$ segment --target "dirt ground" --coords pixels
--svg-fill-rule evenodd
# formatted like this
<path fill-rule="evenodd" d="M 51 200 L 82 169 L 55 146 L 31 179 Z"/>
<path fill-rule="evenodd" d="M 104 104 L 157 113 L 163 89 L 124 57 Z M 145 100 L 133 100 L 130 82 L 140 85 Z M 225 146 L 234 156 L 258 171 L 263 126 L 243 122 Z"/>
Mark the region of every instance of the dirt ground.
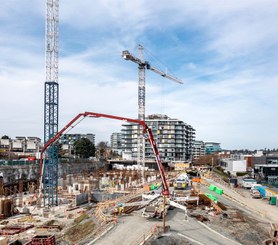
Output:
<path fill-rule="evenodd" d="M 241 211 L 237 209 L 233 209 L 233 214 L 235 214 L 237 221 L 233 221 L 233 217 L 228 217 L 225 215 L 219 215 L 213 218 L 212 217 L 208 223 L 208 226 L 220 233 L 228 237 L 234 237 L 232 238 L 242 244 L 247 245 L 262 244 L 264 240 L 270 238 L 268 233 L 270 228 L 270 224 L 250 216 Z"/>
<path fill-rule="evenodd" d="M 227 210 L 224 214 L 220 214 L 216 216 L 207 216 L 209 220 L 204 222 L 203 223 L 210 228 L 226 237 L 231 239 L 239 243 L 239 244 L 248 245 L 263 244 L 263 240 L 264 241 L 270 237 L 268 233 L 270 228 L 270 224 L 254 217 L 250 217 L 250 215 L 245 213 L 238 209 L 232 208 L 231 210 Z M 159 245 L 163 244 L 168 245 L 181 245 L 183 244 L 188 245 L 197 244 L 190 241 L 183 237 L 177 236 L 176 232 L 171 231 L 165 235 L 167 236 L 159 237 L 155 236 L 149 241 L 145 244 L 152 245 Z M 200 241 L 200 244 L 207 244 L 201 241 Z M 217 244 L 222 244 L 219 240 Z"/>

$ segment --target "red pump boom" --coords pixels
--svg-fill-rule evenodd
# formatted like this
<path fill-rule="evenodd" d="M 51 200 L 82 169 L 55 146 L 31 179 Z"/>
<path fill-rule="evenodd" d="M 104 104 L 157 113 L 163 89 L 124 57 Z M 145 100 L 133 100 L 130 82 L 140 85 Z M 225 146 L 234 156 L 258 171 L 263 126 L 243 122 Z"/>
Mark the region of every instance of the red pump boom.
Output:
<path fill-rule="evenodd" d="M 145 121 L 134 119 L 127 118 L 116 116 L 91 112 L 86 112 L 78 114 L 75 118 L 74 118 L 61 130 L 52 138 L 45 144 L 41 151 L 40 162 L 40 172 L 39 187 L 38 185 L 39 191 L 39 199 L 41 195 L 42 186 L 43 170 L 44 170 L 43 161 L 43 155 L 47 148 L 58 140 L 59 140 L 62 134 L 75 122 L 80 118 L 83 117 L 104 118 L 119 120 L 127 122 L 135 123 L 139 124 L 143 126 L 143 133 L 148 135 L 148 139 L 151 145 L 154 152 L 159 171 L 161 176 L 163 189 L 163 193 L 162 191 L 163 196 L 168 196 L 170 195 L 168 185 L 166 181 L 165 172 L 159 154 L 153 135 L 151 130 L 145 122 Z"/>

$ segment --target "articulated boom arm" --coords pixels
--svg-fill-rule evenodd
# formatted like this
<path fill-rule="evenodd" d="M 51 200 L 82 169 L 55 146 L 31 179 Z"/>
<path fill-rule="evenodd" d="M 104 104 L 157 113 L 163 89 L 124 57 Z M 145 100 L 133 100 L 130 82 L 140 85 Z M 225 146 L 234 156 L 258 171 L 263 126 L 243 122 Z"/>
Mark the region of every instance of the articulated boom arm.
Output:
<path fill-rule="evenodd" d="M 43 157 L 44 153 L 50 145 L 54 144 L 69 127 L 80 118 L 83 117 L 103 118 L 107 118 L 124 121 L 127 122 L 136 123 L 142 125 L 144 133 L 147 133 L 149 140 L 149 141 L 152 146 L 161 177 L 162 181 L 163 189 L 163 195 L 170 195 L 169 191 L 168 184 L 167 184 L 164 170 L 161 159 L 160 159 L 158 150 L 151 130 L 144 121 L 140 120 L 110 115 L 91 112 L 85 112 L 79 114 L 75 117 L 61 130 L 52 138 L 45 144 L 41 151 L 40 162 L 40 174 L 39 187 L 38 185 L 39 191 L 39 196 L 41 195 L 42 185 L 43 172 L 44 168 L 43 161 Z"/>

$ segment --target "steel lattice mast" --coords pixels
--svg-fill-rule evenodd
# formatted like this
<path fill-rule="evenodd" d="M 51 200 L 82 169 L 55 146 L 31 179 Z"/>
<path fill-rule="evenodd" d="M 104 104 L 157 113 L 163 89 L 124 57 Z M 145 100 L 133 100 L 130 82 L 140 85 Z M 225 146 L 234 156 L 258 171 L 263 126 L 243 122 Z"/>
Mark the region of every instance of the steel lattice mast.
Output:
<path fill-rule="evenodd" d="M 140 45 L 138 47 L 138 51 L 139 59 L 143 62 L 138 65 L 138 75 L 139 79 L 138 84 L 138 119 L 144 121 L 145 121 L 145 64 L 143 56 L 143 47 L 144 46 Z M 144 180 L 145 154 L 145 141 L 143 133 L 142 126 L 138 124 L 137 139 L 137 165 L 140 165 L 142 168 L 142 178 L 144 184 Z"/>
<path fill-rule="evenodd" d="M 48 142 L 58 131 L 58 119 L 59 97 L 58 72 L 58 49 L 59 5 L 59 0 L 46 0 L 46 9 L 45 32 L 45 51 L 46 75 L 44 101 L 44 143 Z M 53 206 L 58 204 L 58 153 L 59 149 L 58 144 L 53 144 L 47 151 L 47 157 L 44 164 L 43 188 L 44 192 L 44 205 Z"/>

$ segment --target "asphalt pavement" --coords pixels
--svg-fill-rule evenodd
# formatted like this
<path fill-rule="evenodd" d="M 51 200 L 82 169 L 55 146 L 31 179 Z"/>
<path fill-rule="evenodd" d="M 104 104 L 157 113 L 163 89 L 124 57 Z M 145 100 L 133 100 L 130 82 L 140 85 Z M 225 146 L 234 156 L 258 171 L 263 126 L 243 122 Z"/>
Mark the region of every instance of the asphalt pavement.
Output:
<path fill-rule="evenodd" d="M 190 241 L 190 244 L 207 245 L 207 244 L 224 245 L 234 245 L 238 243 L 214 231 L 204 224 L 198 221 L 194 218 L 187 217 L 189 218 L 186 221 L 184 212 L 176 208 L 173 210 L 169 210 L 169 211 L 166 217 L 166 225 L 170 225 L 170 230 L 167 235 L 171 235 L 178 236 L 186 240 Z M 100 239 L 93 244 L 100 245 L 108 245 L 112 244 L 119 245 L 132 245 L 139 244 L 143 237 L 148 235 L 155 226 L 162 225 L 162 221 L 155 219 L 146 219 L 141 216 L 141 212 L 137 210 L 133 215 L 129 216 L 123 216 L 119 218 L 119 223 Z"/>

